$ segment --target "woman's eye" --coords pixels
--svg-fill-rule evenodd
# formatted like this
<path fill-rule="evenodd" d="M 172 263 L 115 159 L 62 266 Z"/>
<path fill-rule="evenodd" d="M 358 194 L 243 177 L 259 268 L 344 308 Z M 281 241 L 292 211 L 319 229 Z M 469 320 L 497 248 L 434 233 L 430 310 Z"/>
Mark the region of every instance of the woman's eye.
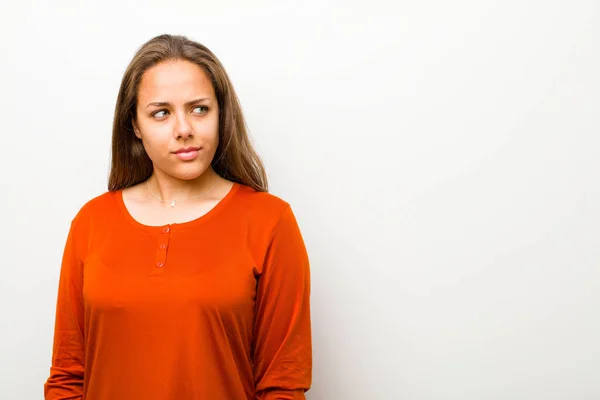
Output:
<path fill-rule="evenodd" d="M 193 112 L 197 114 L 204 114 L 208 111 L 208 107 L 204 106 L 193 107 Z M 162 118 L 166 116 L 168 112 L 167 110 L 160 110 L 151 115 L 155 118 Z"/>

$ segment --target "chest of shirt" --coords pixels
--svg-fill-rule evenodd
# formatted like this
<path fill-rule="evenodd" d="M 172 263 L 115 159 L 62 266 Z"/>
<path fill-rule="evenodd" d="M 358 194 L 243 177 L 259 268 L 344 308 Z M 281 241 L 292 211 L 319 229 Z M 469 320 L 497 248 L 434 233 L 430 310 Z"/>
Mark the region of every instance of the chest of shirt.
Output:
<path fill-rule="evenodd" d="M 179 309 L 203 309 L 220 310 L 224 312 L 239 311 L 245 313 L 251 312 L 255 300 L 257 279 L 254 274 L 255 263 L 241 235 L 213 234 L 173 230 L 167 225 L 156 234 L 136 233 L 104 234 L 101 239 L 91 244 L 83 265 L 84 278 L 83 293 L 86 306 L 99 312 L 153 308 L 165 308 L 174 312 Z"/>

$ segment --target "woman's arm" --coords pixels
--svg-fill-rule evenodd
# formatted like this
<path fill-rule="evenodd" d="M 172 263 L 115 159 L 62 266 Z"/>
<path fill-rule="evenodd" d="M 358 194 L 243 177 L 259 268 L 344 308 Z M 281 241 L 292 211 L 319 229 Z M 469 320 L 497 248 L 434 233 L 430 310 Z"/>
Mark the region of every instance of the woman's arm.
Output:
<path fill-rule="evenodd" d="M 82 264 L 79 245 L 81 240 L 76 217 L 72 222 L 64 250 L 60 275 L 57 300 L 52 358 L 52 364 L 50 370 L 50 375 L 44 386 L 45 400 L 81 400 L 83 395 L 84 361 L 84 316 L 82 292 L 83 281 Z"/>
<path fill-rule="evenodd" d="M 297 222 L 291 209 L 288 204 L 274 230 L 261 275 L 258 282 L 256 305 L 256 315 L 254 331 L 254 351 L 253 356 L 255 375 L 255 385 L 257 400 L 296 400 L 305 399 L 304 393 L 310 388 L 312 369 L 311 325 L 310 316 L 310 281 L 309 260 Z"/>

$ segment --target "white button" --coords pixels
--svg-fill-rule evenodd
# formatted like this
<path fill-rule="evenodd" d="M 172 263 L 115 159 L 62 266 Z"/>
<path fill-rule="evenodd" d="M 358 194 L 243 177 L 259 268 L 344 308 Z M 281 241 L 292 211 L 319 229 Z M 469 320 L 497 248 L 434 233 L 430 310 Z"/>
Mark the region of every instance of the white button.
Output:
<path fill-rule="evenodd" d="M 166 247 L 166 245 L 165 244 L 161 244 L 160 247 L 160 249 L 165 249 Z"/>
<path fill-rule="evenodd" d="M 158 262 L 157 265 L 158 268 L 161 268 L 165 265 L 161 262 Z"/>
<path fill-rule="evenodd" d="M 163 227 L 163 233 L 168 233 L 170 229 L 169 227 L 165 227 L 164 229 Z"/>

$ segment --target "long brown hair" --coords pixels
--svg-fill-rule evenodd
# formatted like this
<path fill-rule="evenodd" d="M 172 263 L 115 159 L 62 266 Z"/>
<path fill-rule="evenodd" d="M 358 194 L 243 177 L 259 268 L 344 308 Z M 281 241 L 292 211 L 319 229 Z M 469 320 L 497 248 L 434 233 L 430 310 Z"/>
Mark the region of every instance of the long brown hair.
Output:
<path fill-rule="evenodd" d="M 153 165 L 140 140 L 135 135 L 132 122 L 136 117 L 137 95 L 142 76 L 146 70 L 162 62 L 172 60 L 187 60 L 201 67 L 212 82 L 219 108 L 219 143 L 212 164 L 213 170 L 222 177 L 251 187 L 258 191 L 268 192 L 267 178 L 263 163 L 251 144 L 240 104 L 231 82 L 223 66 L 214 54 L 206 47 L 183 36 L 162 34 L 151 39 L 139 48 L 126 70 L 122 79 L 115 108 L 113 126 L 111 168 L 107 190 L 112 191 L 130 187 L 148 179 L 153 171 Z"/>

